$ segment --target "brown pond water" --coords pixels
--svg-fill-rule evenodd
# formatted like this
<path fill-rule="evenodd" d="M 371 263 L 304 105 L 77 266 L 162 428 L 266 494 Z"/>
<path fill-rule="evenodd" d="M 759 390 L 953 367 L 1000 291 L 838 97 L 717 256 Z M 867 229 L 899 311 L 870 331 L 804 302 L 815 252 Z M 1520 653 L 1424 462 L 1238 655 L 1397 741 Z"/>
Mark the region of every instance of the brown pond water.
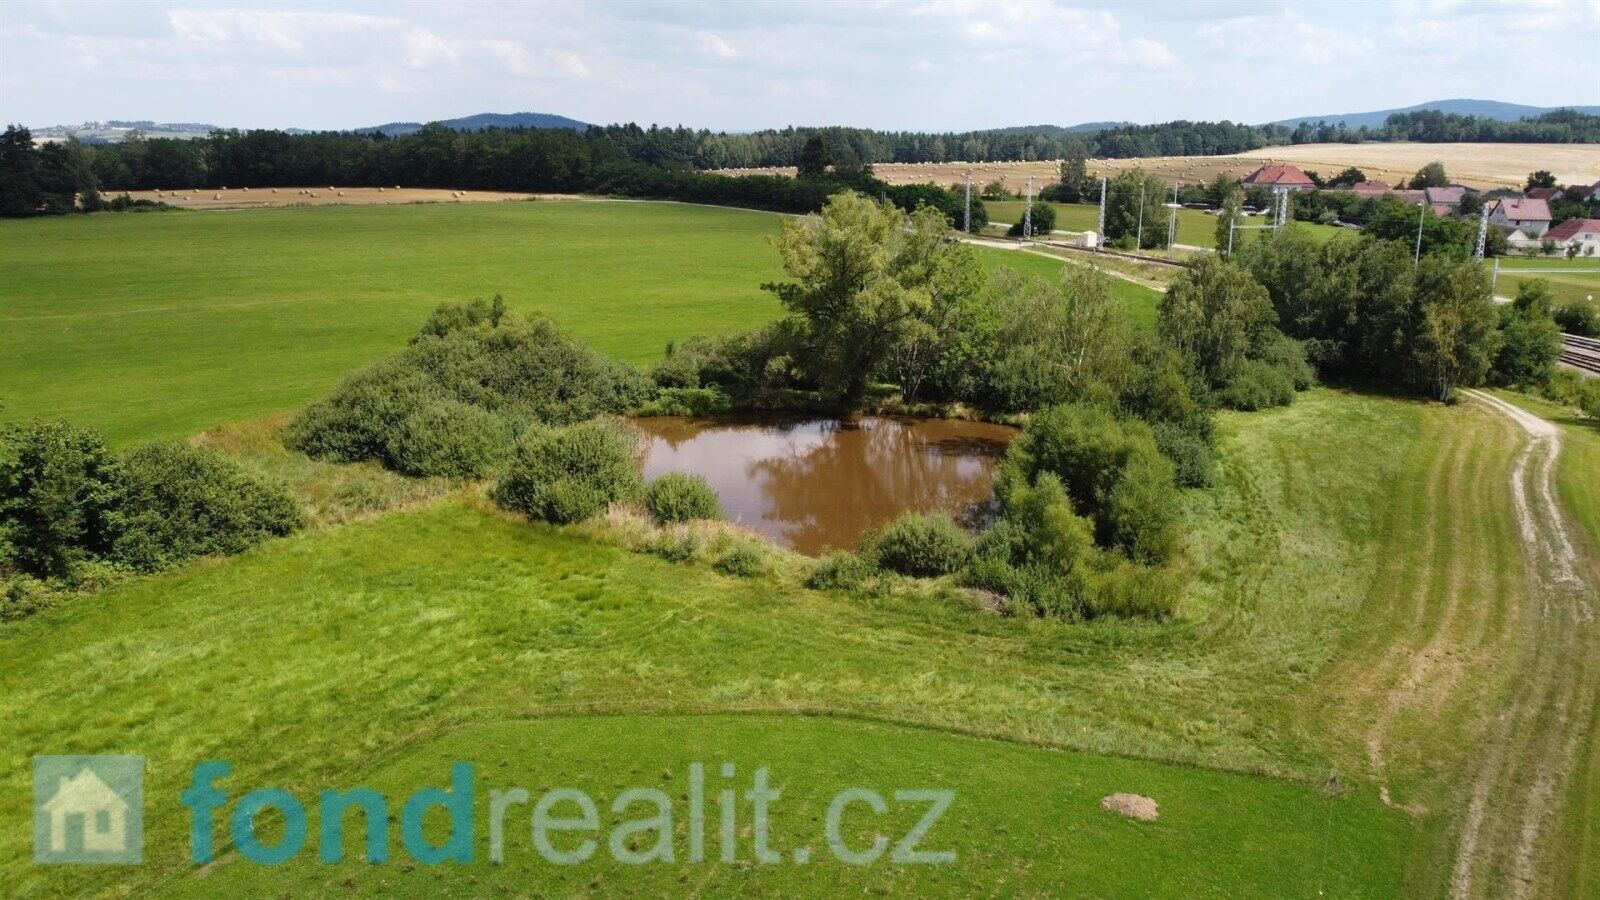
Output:
<path fill-rule="evenodd" d="M 645 436 L 644 475 L 648 479 L 672 470 L 703 475 L 720 496 L 727 518 L 801 553 L 817 555 L 828 549 L 851 549 L 866 532 L 908 510 L 945 510 L 960 521 L 975 522 L 989 513 L 994 468 L 1017 429 L 988 423 L 872 417 L 851 421 L 813 418 L 778 419 L 649 417 L 633 420 Z"/>

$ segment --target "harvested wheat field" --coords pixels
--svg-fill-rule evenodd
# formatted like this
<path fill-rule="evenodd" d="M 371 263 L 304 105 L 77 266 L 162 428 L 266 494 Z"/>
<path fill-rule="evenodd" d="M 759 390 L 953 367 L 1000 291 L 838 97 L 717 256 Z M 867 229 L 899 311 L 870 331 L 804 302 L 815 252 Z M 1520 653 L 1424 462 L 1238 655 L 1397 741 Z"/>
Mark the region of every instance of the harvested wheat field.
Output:
<path fill-rule="evenodd" d="M 218 188 L 175 191 L 139 191 L 125 192 L 135 199 L 152 200 L 187 209 L 239 209 L 300 206 L 399 204 L 414 203 L 485 202 L 537 199 L 565 199 L 569 195 L 557 195 L 494 191 L 465 191 L 431 188 L 319 186 L 315 187 L 243 188 Z"/>
<path fill-rule="evenodd" d="M 1429 161 L 1442 161 L 1452 181 L 1478 188 L 1522 186 L 1528 173 L 1542 168 L 1552 171 L 1561 183 L 1590 183 L 1600 178 L 1600 145 L 1421 143 L 1311 144 L 1271 147 L 1234 155 L 1091 160 L 1088 167 L 1093 174 L 1106 175 L 1141 167 L 1168 182 L 1207 183 L 1220 174 L 1239 179 L 1267 162 L 1288 162 L 1329 177 L 1350 166 L 1360 167 L 1369 179 L 1393 182 L 1408 178 Z M 1001 179 L 1011 191 L 1021 192 L 1031 174 L 1037 188 L 1057 180 L 1059 162 L 1052 160 L 1022 162 L 875 164 L 874 174 L 892 184 L 925 183 L 960 185 L 970 170 L 976 187 Z M 724 170 L 730 174 L 795 174 L 792 167 Z"/>

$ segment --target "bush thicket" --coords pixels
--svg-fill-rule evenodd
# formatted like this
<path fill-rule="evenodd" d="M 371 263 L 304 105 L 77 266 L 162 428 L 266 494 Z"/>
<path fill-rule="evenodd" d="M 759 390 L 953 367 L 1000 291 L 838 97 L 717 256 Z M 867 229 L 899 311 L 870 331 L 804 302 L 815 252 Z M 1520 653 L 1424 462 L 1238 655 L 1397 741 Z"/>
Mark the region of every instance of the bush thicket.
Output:
<path fill-rule="evenodd" d="M 520 439 L 492 495 L 501 507 L 526 514 L 530 518 L 556 523 L 571 523 L 602 513 L 611 503 L 637 499 L 644 489 L 636 467 L 633 450 L 634 439 L 629 427 L 612 421 L 594 420 L 560 428 L 533 427 Z"/>
<path fill-rule="evenodd" d="M 0 552 L 0 570 L 10 567 L 38 577 L 63 577 L 75 563 L 109 553 L 115 535 L 111 514 L 118 489 L 118 464 L 97 433 L 59 422 L 38 422 L 26 425 L 13 425 L 0 432 Z"/>
<path fill-rule="evenodd" d="M 150 443 L 137 448 L 120 457 L 118 490 L 110 517 L 115 535 L 109 556 L 117 562 L 139 571 L 157 571 L 203 554 L 236 554 L 269 537 L 287 535 L 302 525 L 301 513 L 287 491 L 248 472 L 217 450 L 178 443 Z"/>
<path fill-rule="evenodd" d="M 655 392 L 638 371 L 607 359 L 568 338 L 547 318 L 524 319 L 505 311 L 502 303 L 475 302 L 440 306 L 405 350 L 349 376 L 331 395 L 310 405 L 287 429 L 286 443 L 314 457 L 346 462 L 370 459 L 412 475 L 480 475 L 499 463 L 509 437 L 532 425 L 563 425 L 639 406 Z"/>
<path fill-rule="evenodd" d="M 645 491 L 644 500 L 647 510 L 659 523 L 671 523 L 702 519 L 721 519 L 723 515 L 720 499 L 703 476 L 679 472 L 668 472 L 651 481 Z"/>
<path fill-rule="evenodd" d="M 1087 404 L 1065 404 L 1038 413 L 1008 449 L 997 477 L 997 491 L 1003 503 L 1011 492 L 1032 485 L 1038 475 L 1049 471 L 1061 480 L 1075 509 L 1092 520 L 1098 545 L 1121 550 L 1137 562 L 1151 564 L 1166 562 L 1175 553 L 1178 542 L 1178 496 L 1172 462 L 1160 452 L 1150 425 L 1137 419 L 1116 417 L 1109 409 Z"/>
<path fill-rule="evenodd" d="M 936 512 L 927 514 L 912 512 L 901 515 L 864 540 L 862 548 L 887 570 L 916 577 L 930 577 L 955 573 L 965 566 L 971 553 L 972 540 L 947 514 Z"/>
<path fill-rule="evenodd" d="M 155 571 L 203 554 L 237 553 L 268 537 L 288 534 L 302 524 L 300 510 L 283 487 L 261 479 L 218 451 L 174 443 L 147 444 L 118 455 L 110 452 L 95 432 L 58 422 L 10 426 L 0 432 L 0 579 L 16 574 L 48 581 L 47 588 L 88 589 L 107 581 L 116 570 Z M 32 606 L 33 588 L 8 585 L 10 609 Z"/>

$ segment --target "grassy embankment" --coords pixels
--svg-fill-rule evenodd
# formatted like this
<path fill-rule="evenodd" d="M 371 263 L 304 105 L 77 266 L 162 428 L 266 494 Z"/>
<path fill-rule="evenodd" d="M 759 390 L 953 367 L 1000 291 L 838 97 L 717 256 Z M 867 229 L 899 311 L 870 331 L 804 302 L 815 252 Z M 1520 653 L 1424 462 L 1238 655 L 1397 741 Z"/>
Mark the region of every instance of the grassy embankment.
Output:
<path fill-rule="evenodd" d="M 548 314 L 590 346 L 632 363 L 658 358 L 668 341 L 703 332 L 753 327 L 778 315 L 778 304 L 758 286 L 782 275 L 767 238 L 777 232 L 777 215 L 666 204 L 542 202 L 526 203 L 350 207 L 76 217 L 0 222 L 0 397 L 6 418 L 51 417 L 100 428 L 113 443 L 171 437 L 300 405 L 324 393 L 353 369 L 400 347 L 438 302 L 502 294 L 513 309 Z M 1058 266 L 986 250 L 989 257 L 1055 278 Z M 1119 284 L 1138 317 L 1153 317 L 1154 294 Z"/>

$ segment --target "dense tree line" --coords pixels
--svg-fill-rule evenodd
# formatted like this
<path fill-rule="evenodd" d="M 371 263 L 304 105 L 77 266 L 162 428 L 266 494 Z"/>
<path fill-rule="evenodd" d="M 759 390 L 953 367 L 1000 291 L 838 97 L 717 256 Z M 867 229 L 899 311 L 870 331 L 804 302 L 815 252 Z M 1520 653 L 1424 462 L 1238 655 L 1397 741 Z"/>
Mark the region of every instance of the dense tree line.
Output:
<path fill-rule="evenodd" d="M 1410 141 L 1431 143 L 1478 142 L 1541 143 L 1600 143 L 1600 117 L 1568 109 L 1563 109 L 1507 122 L 1486 117 L 1427 110 L 1391 114 L 1379 128 L 1349 128 L 1342 123 L 1302 122 L 1289 135 L 1290 144 L 1378 141 Z"/>
<path fill-rule="evenodd" d="M 735 206 L 785 212 L 807 212 L 819 209 L 828 196 L 846 188 L 888 199 L 910 212 L 922 203 L 936 207 L 950 222 L 960 221 L 964 205 L 954 192 L 929 185 L 891 186 L 873 179 L 865 166 L 851 165 L 847 154 L 831 153 L 825 170 L 803 180 L 774 176 L 727 176 L 698 171 L 614 141 L 609 130 L 526 129 L 459 132 L 433 123 L 412 134 L 390 139 L 380 134 L 326 133 L 295 135 L 274 131 L 219 131 L 199 140 L 133 138 L 121 144 L 89 146 L 72 141 L 34 145 L 26 129 L 9 128 L 0 147 L 0 215 L 19 216 L 73 211 L 75 194 L 82 197 L 82 209 L 96 208 L 100 191 L 201 189 L 219 186 L 258 187 L 328 184 L 356 186 L 404 186 L 515 191 L 579 192 Z M 973 228 L 988 222 L 981 202 L 973 202 Z"/>

